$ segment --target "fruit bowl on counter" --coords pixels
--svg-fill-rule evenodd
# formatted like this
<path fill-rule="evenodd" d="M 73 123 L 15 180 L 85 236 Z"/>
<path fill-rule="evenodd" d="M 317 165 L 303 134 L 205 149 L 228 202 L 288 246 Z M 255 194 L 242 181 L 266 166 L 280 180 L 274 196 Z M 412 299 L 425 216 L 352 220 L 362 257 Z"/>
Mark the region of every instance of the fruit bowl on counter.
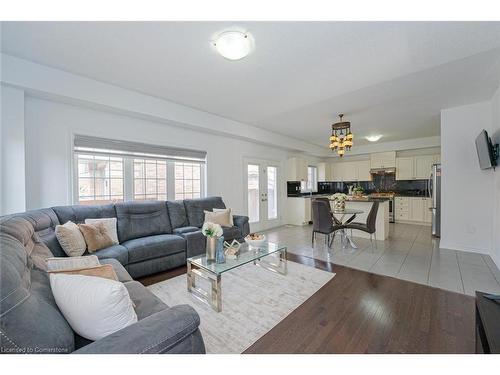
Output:
<path fill-rule="evenodd" d="M 262 234 L 252 233 L 251 233 L 245 237 L 245 242 L 252 246 L 259 246 L 265 243 L 266 239 L 266 236 Z"/>

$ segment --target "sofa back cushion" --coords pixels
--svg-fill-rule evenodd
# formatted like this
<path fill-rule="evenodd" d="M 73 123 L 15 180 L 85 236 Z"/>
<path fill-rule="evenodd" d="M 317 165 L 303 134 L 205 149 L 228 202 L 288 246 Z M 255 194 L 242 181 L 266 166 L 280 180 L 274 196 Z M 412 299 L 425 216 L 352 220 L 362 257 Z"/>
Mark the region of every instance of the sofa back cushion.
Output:
<path fill-rule="evenodd" d="M 74 333 L 58 309 L 51 292 L 48 276 L 46 272 L 34 268 L 29 252 L 34 250 L 32 244 L 36 242 L 36 234 L 28 219 L 18 216 L 0 217 L 0 345 L 4 353 L 68 353 L 74 351 Z"/>
<path fill-rule="evenodd" d="M 179 201 L 166 201 L 169 216 L 172 228 L 172 230 L 174 229 L 188 226 L 188 221 L 183 201 L 179 200 Z"/>
<path fill-rule="evenodd" d="M 61 225 L 69 221 L 71 221 L 77 224 L 84 223 L 87 218 L 97 219 L 102 218 L 112 218 L 116 217 L 116 213 L 115 208 L 113 204 L 107 204 L 103 205 L 83 205 L 61 206 L 54 207 L 52 208 L 56 214 Z"/>
<path fill-rule="evenodd" d="M 46 245 L 54 256 L 64 256 L 66 255 L 58 241 L 55 234 L 55 227 L 60 224 L 57 216 L 51 208 L 44 209 L 34 210 L 15 215 L 26 219 L 31 225 L 36 235 L 35 237 L 42 243 Z"/>
<path fill-rule="evenodd" d="M 117 203 L 115 206 L 117 217 L 118 236 L 120 243 L 132 239 L 154 235 L 165 234 L 170 234 L 172 230 L 165 201 L 132 201 L 128 202 Z"/>
<path fill-rule="evenodd" d="M 196 227 L 202 227 L 204 220 L 204 210 L 211 211 L 215 208 L 224 209 L 226 207 L 221 197 L 209 197 L 205 198 L 193 199 L 188 199 L 184 200 L 184 204 L 188 221 L 188 225 Z"/>

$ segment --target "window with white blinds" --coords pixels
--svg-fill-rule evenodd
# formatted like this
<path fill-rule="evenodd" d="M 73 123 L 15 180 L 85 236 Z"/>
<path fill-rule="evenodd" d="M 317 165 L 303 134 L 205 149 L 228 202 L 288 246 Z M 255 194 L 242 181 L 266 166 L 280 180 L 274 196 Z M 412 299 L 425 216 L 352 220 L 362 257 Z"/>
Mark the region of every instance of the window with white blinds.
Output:
<path fill-rule="evenodd" d="M 75 191 L 74 198 L 75 203 L 82 204 L 97 204 L 129 200 L 169 200 L 201 197 L 205 195 L 204 183 L 206 152 L 200 151 L 99 138 L 79 135 L 75 135 L 74 144 L 75 171 L 74 176 Z"/>

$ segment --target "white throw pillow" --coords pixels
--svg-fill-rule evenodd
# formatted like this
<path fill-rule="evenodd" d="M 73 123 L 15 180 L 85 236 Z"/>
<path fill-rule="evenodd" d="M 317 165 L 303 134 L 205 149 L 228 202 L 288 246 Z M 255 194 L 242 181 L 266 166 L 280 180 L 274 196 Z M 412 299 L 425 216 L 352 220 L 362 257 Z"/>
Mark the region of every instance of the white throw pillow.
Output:
<path fill-rule="evenodd" d="M 52 257 L 46 259 L 47 269 L 48 272 L 55 271 L 70 270 L 86 268 L 95 267 L 101 265 L 96 255 L 87 255 L 89 256 L 69 257 Z"/>
<path fill-rule="evenodd" d="M 233 217 L 231 211 L 231 209 L 229 208 L 223 209 L 219 209 L 215 208 L 214 207 L 213 212 L 225 212 L 227 211 L 229 216 L 230 226 L 234 226 Z"/>
<path fill-rule="evenodd" d="M 80 256 L 85 252 L 87 246 L 84 238 L 80 230 L 76 224 L 68 220 L 64 225 L 57 225 L 55 228 L 55 234 L 57 239 L 61 246 L 64 251 L 69 257 Z"/>
<path fill-rule="evenodd" d="M 204 219 L 204 223 L 210 222 L 216 224 L 218 224 L 223 227 L 228 227 L 232 226 L 231 224 L 230 215 L 230 211 L 225 210 L 217 212 L 208 211 L 204 210 L 205 217 Z"/>
<path fill-rule="evenodd" d="M 98 340 L 137 322 L 137 316 L 133 307 L 133 303 L 125 286 L 120 282 L 99 277 L 62 274 L 50 274 L 50 282 L 53 294 L 57 305 L 73 330 L 81 336 L 93 341 Z"/>
<path fill-rule="evenodd" d="M 112 239 L 114 244 L 118 244 L 119 243 L 118 239 L 117 230 L 117 219 L 115 218 L 102 218 L 100 219 L 85 219 L 85 224 L 95 224 L 100 222 L 103 223 L 106 229 L 107 233 L 111 238 Z"/>

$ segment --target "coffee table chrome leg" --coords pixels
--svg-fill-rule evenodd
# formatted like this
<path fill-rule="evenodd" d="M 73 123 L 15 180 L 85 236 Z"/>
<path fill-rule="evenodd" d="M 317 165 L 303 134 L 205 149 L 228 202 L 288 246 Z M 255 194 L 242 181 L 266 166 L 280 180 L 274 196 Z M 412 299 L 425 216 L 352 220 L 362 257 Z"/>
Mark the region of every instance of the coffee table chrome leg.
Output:
<path fill-rule="evenodd" d="M 221 283 L 221 276 L 219 275 L 214 278 L 210 278 L 211 284 L 211 305 L 214 310 L 218 312 L 222 312 L 222 304 Z"/>
<path fill-rule="evenodd" d="M 191 292 L 192 290 L 195 286 L 195 276 L 192 271 L 192 267 L 190 262 L 188 260 L 187 265 L 187 286 L 188 292 Z"/>
<path fill-rule="evenodd" d="M 288 274 L 287 273 L 287 265 L 286 248 L 279 252 L 279 257 L 277 263 L 272 263 L 267 261 L 268 257 L 261 258 L 257 259 L 256 265 L 268 270 L 274 272 L 284 275 Z"/>

